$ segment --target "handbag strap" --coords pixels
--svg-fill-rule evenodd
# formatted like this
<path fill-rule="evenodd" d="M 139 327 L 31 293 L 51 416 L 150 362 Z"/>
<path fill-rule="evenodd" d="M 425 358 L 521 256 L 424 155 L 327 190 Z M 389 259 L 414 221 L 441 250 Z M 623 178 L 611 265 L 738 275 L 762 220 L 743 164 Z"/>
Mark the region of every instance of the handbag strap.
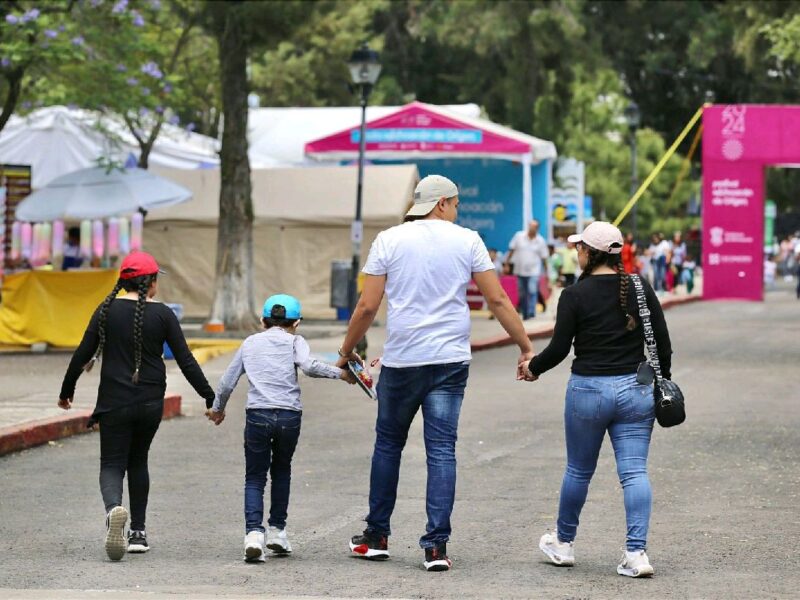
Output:
<path fill-rule="evenodd" d="M 633 273 L 630 277 L 634 285 L 639 311 L 639 315 L 642 321 L 644 331 L 645 341 L 648 351 L 651 365 L 654 369 L 657 381 L 662 380 L 662 375 L 655 336 L 650 318 L 650 311 L 648 307 L 647 300 L 642 282 L 639 275 Z"/>

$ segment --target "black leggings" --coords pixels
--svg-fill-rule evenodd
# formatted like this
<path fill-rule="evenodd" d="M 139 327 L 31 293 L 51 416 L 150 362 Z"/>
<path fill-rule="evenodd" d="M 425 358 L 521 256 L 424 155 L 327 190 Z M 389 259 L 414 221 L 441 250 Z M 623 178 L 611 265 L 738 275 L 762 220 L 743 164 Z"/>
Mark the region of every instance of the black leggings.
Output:
<path fill-rule="evenodd" d="M 159 427 L 163 411 L 163 400 L 154 400 L 139 403 L 113 410 L 99 415 L 101 447 L 101 466 L 99 480 L 106 512 L 122 504 L 123 479 L 127 470 L 131 518 L 130 530 L 144 530 L 149 488 L 148 455 L 151 443 Z"/>

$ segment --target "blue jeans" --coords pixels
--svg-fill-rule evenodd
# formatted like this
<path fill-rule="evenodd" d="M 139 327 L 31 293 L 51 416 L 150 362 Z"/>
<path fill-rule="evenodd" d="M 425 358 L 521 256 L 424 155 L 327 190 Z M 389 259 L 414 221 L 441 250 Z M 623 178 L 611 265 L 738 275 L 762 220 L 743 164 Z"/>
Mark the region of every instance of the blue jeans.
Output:
<path fill-rule="evenodd" d="M 653 286 L 655 291 L 662 291 L 666 290 L 666 274 L 667 266 L 666 257 L 662 256 L 653 261 L 654 273 L 654 282 Z"/>
<path fill-rule="evenodd" d="M 518 276 L 519 304 L 522 314 L 523 319 L 535 317 L 538 300 L 538 290 L 540 276 Z"/>
<path fill-rule="evenodd" d="M 567 465 L 561 488 L 558 523 L 558 538 L 567 543 L 575 539 L 581 510 L 586 500 L 589 484 L 596 467 L 601 446 L 607 430 L 614 449 L 619 479 L 623 489 L 627 528 L 626 546 L 629 551 L 645 549 L 651 511 L 652 496 L 647 471 L 647 459 L 654 419 L 653 387 L 637 384 L 635 374 L 615 376 L 586 376 L 572 375 L 568 383 L 565 411 L 565 425 L 567 452 Z"/>
<path fill-rule="evenodd" d="M 377 389 L 378 401 L 378 414 L 376 424 L 376 439 L 371 468 L 368 525 L 367 530 L 387 536 L 391 534 L 390 519 L 396 502 L 401 456 L 412 421 L 421 406 L 424 422 L 424 438 L 427 460 L 427 490 L 426 494 L 427 532 L 420 540 L 421 548 L 431 548 L 448 541 L 451 531 L 450 518 L 455 498 L 456 468 L 455 449 L 459 416 L 469 370 L 468 362 L 405 368 L 382 367 Z"/>
<path fill-rule="evenodd" d="M 246 532 L 255 531 L 263 531 L 264 494 L 268 471 L 272 479 L 269 525 L 281 529 L 285 527 L 289 500 L 291 473 L 291 463 L 300 433 L 302 412 L 282 409 L 248 409 L 244 434 L 244 445 L 246 470 L 244 492 L 244 505 L 246 525 Z"/>

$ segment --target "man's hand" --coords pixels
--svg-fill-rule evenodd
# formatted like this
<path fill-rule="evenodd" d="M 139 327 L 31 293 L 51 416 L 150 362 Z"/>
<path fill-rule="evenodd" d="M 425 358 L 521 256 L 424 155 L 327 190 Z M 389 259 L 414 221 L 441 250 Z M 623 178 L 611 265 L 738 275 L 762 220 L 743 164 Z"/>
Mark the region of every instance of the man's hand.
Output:
<path fill-rule="evenodd" d="M 339 358 L 335 364 L 338 368 L 349 371 L 347 363 L 351 361 L 354 361 L 363 366 L 364 366 L 364 362 L 360 356 L 354 351 L 352 351 L 348 354 L 342 355 L 344 354 L 339 348 Z"/>
<path fill-rule="evenodd" d="M 71 405 L 73 400 L 73 398 L 66 398 L 62 399 L 58 399 L 58 406 L 64 410 L 68 410 L 71 409 Z"/>
<path fill-rule="evenodd" d="M 348 383 L 348 384 L 355 385 L 357 382 L 356 378 L 348 368 L 341 368 L 341 372 L 339 378 L 340 379 Z"/>
<path fill-rule="evenodd" d="M 208 409 L 205 413 L 208 419 L 218 426 L 224 421 L 225 417 L 225 412 L 223 411 L 217 412 L 212 409 Z"/>
<path fill-rule="evenodd" d="M 534 356 L 534 354 L 531 350 L 530 352 L 523 352 L 518 359 L 517 373 L 516 380 L 535 381 L 539 377 L 534 375 L 528 370 L 528 366 L 531 360 Z"/>

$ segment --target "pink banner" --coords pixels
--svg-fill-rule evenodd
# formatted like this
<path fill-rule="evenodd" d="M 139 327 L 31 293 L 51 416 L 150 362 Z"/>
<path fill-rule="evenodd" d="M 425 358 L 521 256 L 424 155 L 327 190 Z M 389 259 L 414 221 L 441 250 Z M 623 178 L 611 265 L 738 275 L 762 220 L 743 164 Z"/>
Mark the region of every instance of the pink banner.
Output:
<path fill-rule="evenodd" d="M 531 152 L 530 144 L 489 130 L 475 124 L 431 110 L 422 103 L 415 102 L 390 115 L 368 123 L 366 139 L 366 152 L 448 152 L 456 154 L 469 154 L 484 155 L 494 153 L 499 154 L 518 155 Z M 308 155 L 359 151 L 360 129 L 355 127 L 306 144 L 305 151 Z"/>
<path fill-rule="evenodd" d="M 800 107 L 773 105 L 722 105 L 705 108 L 703 118 L 703 294 L 706 299 L 732 299 L 763 300 L 764 168 L 771 165 L 800 163 Z"/>

